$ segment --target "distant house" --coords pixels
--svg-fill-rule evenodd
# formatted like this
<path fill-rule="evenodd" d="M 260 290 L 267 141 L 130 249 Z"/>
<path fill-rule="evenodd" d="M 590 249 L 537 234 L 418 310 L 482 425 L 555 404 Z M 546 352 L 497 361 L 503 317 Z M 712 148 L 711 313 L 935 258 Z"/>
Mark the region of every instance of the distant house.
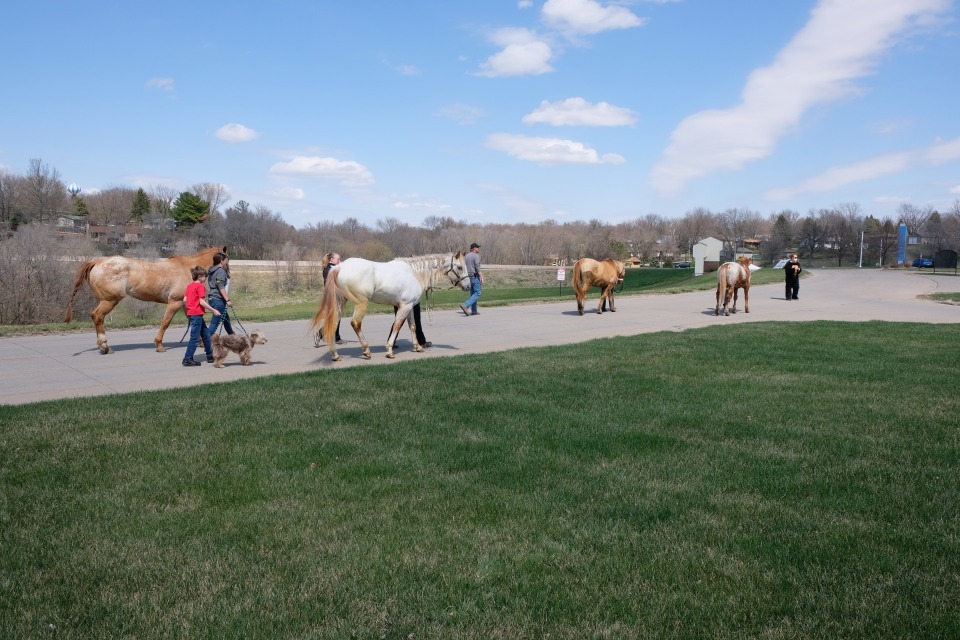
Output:
<path fill-rule="evenodd" d="M 643 265 L 643 261 L 637 256 L 632 256 L 625 261 L 627 267 L 640 267 Z"/>
<path fill-rule="evenodd" d="M 115 246 L 130 246 L 142 243 L 143 233 L 143 228 L 135 225 L 89 225 L 87 228 L 87 234 L 90 239 L 97 244 Z"/>
<path fill-rule="evenodd" d="M 720 265 L 720 255 L 723 245 L 721 240 L 711 237 L 707 237 L 702 239 L 693 245 L 692 251 L 694 259 L 694 276 L 702 275 L 706 272 L 711 272 L 717 270 Z"/>

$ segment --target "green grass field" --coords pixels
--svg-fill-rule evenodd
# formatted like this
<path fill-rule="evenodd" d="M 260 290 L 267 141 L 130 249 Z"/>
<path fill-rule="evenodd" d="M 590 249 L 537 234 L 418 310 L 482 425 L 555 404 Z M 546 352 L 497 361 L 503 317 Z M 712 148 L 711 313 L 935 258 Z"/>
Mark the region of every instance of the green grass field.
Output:
<path fill-rule="evenodd" d="M 816 322 L 738 325 L 592 341 L 584 344 L 300 374 L 178 390 L 0 407 L 0 630 L 9 638 L 941 638 L 960 637 L 960 438 L 956 325 Z"/>

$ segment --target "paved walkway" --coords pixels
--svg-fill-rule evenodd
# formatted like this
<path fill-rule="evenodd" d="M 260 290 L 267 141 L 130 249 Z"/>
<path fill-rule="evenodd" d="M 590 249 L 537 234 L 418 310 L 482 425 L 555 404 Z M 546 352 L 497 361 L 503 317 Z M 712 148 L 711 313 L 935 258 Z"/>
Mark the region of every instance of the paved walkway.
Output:
<path fill-rule="evenodd" d="M 597 338 L 747 322 L 832 320 L 847 321 L 877 320 L 960 324 L 960 307 L 916 299 L 919 294 L 960 291 L 960 277 L 907 271 L 853 270 L 816 270 L 801 282 L 800 300 L 788 302 L 783 299 L 783 284 L 756 286 L 751 291 L 751 314 L 715 317 L 713 291 L 624 297 L 617 301 L 618 313 L 577 315 L 575 301 L 484 309 L 481 297 L 480 316 L 468 318 L 454 310 L 424 312 L 424 332 L 434 346 L 421 354 L 411 351 L 408 332 L 404 328 L 394 361 L 386 360 L 384 344 L 392 317 L 385 315 L 368 316 L 364 323 L 365 334 L 372 344 L 373 360 L 360 358 L 361 348 L 346 320 L 340 330 L 347 343 L 339 350 L 343 360 L 333 364 L 325 347 L 315 349 L 306 320 L 245 324 L 247 330 L 262 329 L 270 342 L 253 350 L 253 365 L 244 367 L 232 353 L 221 370 L 209 365 L 187 369 L 180 365 L 186 344 L 178 342 L 185 325 L 171 326 L 166 335 L 166 353 L 156 353 L 151 342 L 157 329 L 107 330 L 114 355 L 100 355 L 93 331 L 60 335 L 0 338 L 0 404 L 17 404 L 48 400 L 161 389 L 323 369 L 386 364 L 424 358 L 499 351 L 521 347 L 569 344 Z"/>

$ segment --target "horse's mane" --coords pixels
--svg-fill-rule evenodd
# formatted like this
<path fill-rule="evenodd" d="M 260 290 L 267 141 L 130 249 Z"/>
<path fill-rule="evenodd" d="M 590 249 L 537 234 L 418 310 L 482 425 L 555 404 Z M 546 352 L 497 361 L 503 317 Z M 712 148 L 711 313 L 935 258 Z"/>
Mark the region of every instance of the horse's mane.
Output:
<path fill-rule="evenodd" d="M 440 253 L 422 255 L 418 256 L 402 257 L 395 258 L 395 261 L 403 262 L 409 265 L 420 283 L 425 289 L 432 287 L 439 270 L 450 263 L 455 254 L 451 252 L 446 254 Z"/>

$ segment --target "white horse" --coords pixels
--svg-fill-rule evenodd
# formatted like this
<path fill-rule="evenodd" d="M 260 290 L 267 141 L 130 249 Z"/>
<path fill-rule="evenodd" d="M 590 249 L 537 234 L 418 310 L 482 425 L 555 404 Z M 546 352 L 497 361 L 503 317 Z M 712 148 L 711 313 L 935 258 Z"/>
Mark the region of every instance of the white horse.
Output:
<path fill-rule="evenodd" d="M 312 330 L 321 329 L 333 361 L 341 360 L 334 342 L 335 330 L 343 303 L 348 300 L 354 303 L 354 312 L 350 323 L 360 341 L 365 359 L 372 358 L 369 345 L 360 328 L 370 302 L 398 307 L 387 345 L 387 358 L 394 358 L 393 346 L 403 324 L 407 320 L 416 352 L 421 352 L 425 349 L 417 342 L 411 310 L 419 301 L 424 290 L 431 290 L 442 284 L 469 290 L 470 282 L 463 254 L 458 252 L 454 254 L 435 254 L 406 258 L 398 258 L 390 262 L 375 262 L 359 258 L 350 258 L 331 268 L 326 279 L 319 309 L 312 320 Z"/>

